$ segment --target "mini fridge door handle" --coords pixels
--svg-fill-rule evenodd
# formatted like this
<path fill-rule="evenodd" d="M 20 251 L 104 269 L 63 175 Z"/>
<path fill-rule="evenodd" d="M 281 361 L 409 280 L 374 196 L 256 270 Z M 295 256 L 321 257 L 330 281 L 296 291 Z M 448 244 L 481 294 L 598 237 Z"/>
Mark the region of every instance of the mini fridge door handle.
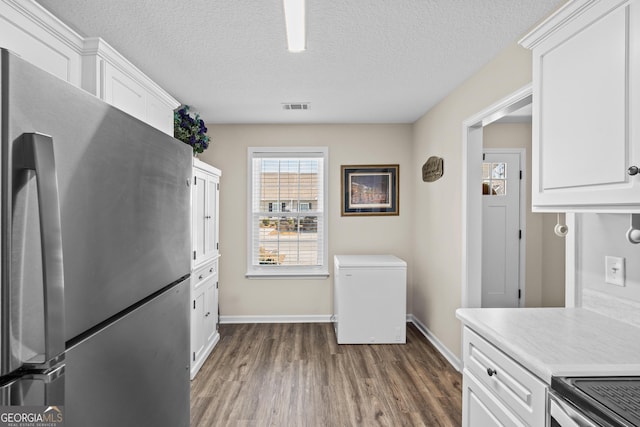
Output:
<path fill-rule="evenodd" d="M 41 241 L 41 251 L 43 271 L 45 360 L 44 364 L 37 364 L 41 367 L 51 366 L 62 360 L 65 349 L 64 308 L 64 290 L 63 257 L 59 196 L 52 137 L 37 133 L 23 133 L 14 146 L 14 167 L 15 171 L 24 170 L 31 170 L 35 171 L 39 208 L 39 217 Z"/>

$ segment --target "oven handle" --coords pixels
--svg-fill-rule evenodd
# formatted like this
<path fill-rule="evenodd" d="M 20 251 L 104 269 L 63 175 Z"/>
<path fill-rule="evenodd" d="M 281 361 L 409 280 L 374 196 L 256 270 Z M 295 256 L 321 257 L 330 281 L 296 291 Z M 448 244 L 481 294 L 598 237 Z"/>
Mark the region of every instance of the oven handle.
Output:
<path fill-rule="evenodd" d="M 551 392 L 549 393 L 550 405 L 550 412 L 551 418 L 557 422 L 560 427 L 598 427 L 598 425 L 591 421 L 578 411 L 571 405 L 555 394 Z"/>

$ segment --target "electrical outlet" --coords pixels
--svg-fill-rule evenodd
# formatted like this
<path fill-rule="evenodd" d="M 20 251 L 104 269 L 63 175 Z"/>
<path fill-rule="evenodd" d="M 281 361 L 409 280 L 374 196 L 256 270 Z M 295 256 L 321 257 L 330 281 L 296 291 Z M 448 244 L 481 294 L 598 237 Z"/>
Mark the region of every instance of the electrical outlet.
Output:
<path fill-rule="evenodd" d="M 625 258 L 609 256 L 605 256 L 605 282 L 611 284 L 619 286 L 625 286 Z"/>

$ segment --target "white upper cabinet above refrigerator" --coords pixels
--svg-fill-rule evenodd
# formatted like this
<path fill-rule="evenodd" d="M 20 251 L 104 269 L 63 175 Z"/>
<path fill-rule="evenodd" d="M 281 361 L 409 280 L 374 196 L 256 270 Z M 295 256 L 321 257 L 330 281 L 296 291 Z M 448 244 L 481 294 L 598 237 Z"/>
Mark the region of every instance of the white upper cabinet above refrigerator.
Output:
<path fill-rule="evenodd" d="M 533 50 L 533 113 L 532 202 L 534 211 L 599 211 L 640 212 L 640 175 L 633 167 L 640 167 L 640 122 L 637 118 L 640 111 L 640 0 L 612 1 L 577 0 L 568 3 L 521 40 L 520 44 Z"/>
<path fill-rule="evenodd" d="M 0 0 L 0 46 L 9 50 L 36 66 L 64 80 L 89 92 L 111 105 L 156 128 L 173 137 L 173 111 L 181 104 L 103 40 L 97 37 L 85 38 L 74 31 L 33 0 Z"/>
<path fill-rule="evenodd" d="M 84 41 L 82 87 L 106 102 L 114 106 L 172 136 L 174 131 L 173 122 L 173 110 L 181 104 L 173 98 L 101 38 L 86 38 Z"/>
<path fill-rule="evenodd" d="M 14 0 L 0 0 L 0 47 L 7 49 L 23 59 L 52 74 L 78 87 L 81 86 L 82 48 L 83 38 L 34 1 Z"/>

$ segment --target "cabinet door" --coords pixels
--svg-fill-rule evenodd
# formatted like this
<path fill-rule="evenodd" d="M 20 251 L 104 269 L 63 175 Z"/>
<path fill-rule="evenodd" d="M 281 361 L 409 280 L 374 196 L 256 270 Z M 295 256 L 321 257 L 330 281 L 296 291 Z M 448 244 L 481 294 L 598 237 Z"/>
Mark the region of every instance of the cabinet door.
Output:
<path fill-rule="evenodd" d="M 193 379 L 198 371 L 205 361 L 219 339 L 219 335 L 217 331 L 217 310 L 218 306 L 217 293 L 217 260 L 194 270 L 191 277 L 192 293 L 191 338 L 191 378 Z"/>
<path fill-rule="evenodd" d="M 462 427 L 481 427 L 526 426 L 518 418 L 511 413 L 486 389 L 477 381 L 473 375 L 465 369 L 463 373 L 463 412 Z"/>
<path fill-rule="evenodd" d="M 214 256 L 218 253 L 218 243 L 217 239 L 218 229 L 217 225 L 218 199 L 218 177 L 213 175 L 206 175 L 206 202 L 205 215 L 204 258 L 208 259 Z"/>
<path fill-rule="evenodd" d="M 193 233 L 192 240 L 194 265 L 200 264 L 205 260 L 206 246 L 206 234 L 207 212 L 206 208 L 207 190 L 207 176 L 199 170 L 195 168 L 194 172 L 192 200 L 192 223 Z"/>
<path fill-rule="evenodd" d="M 82 40 L 70 28 L 47 12 L 34 2 L 1 1 L 0 6 L 0 45 L 18 55 L 25 60 L 76 86 L 81 87 L 82 59 L 80 52 L 82 46 Z"/>
<path fill-rule="evenodd" d="M 104 101 L 143 121 L 146 121 L 146 92 L 145 88 L 133 79 L 122 72 L 112 65 L 105 62 L 104 69 L 104 84 L 105 90 L 104 97 Z"/>
<path fill-rule="evenodd" d="M 205 347 L 209 347 L 210 343 L 215 339 L 217 330 L 217 313 L 218 309 L 217 286 L 217 276 L 212 276 L 206 284 L 205 295 L 205 305 L 203 327 L 203 332 L 205 344 Z"/>
<path fill-rule="evenodd" d="M 174 116 L 172 106 L 168 105 L 152 93 L 147 93 L 146 119 L 149 124 L 157 128 L 168 135 L 174 136 Z"/>
<path fill-rule="evenodd" d="M 463 353 L 465 370 L 474 376 L 476 380 L 508 409 L 529 425 L 543 425 L 544 421 L 547 395 L 547 388 L 545 384 L 521 365 L 466 326 L 463 333 Z"/>
<path fill-rule="evenodd" d="M 203 355 L 206 348 L 205 342 L 204 327 L 203 320 L 205 316 L 206 304 L 206 296 L 202 289 L 201 291 L 193 296 L 192 304 L 191 327 L 191 357 L 192 363 L 199 360 Z"/>
<path fill-rule="evenodd" d="M 640 126 L 634 118 L 640 106 L 640 82 L 639 17 L 640 2 L 636 0 L 597 3 L 583 10 L 534 48 L 533 88 L 534 92 L 533 137 L 533 180 L 532 203 L 537 210 L 587 210 L 594 207 L 608 206 L 613 209 L 640 208 L 640 175 L 628 176 L 627 169 L 633 165 L 640 166 Z"/>

